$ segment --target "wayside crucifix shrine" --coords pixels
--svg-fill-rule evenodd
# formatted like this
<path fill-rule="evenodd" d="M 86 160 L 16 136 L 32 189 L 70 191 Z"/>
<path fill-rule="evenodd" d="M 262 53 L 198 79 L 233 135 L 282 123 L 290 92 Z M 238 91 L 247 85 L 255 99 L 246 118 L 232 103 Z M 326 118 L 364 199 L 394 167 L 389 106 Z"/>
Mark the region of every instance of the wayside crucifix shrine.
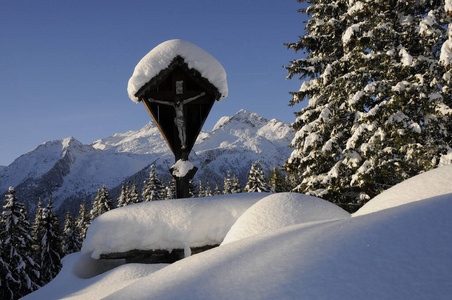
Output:
<path fill-rule="evenodd" d="M 215 101 L 227 96 L 228 91 L 225 71 L 221 64 L 207 52 L 191 43 L 180 40 L 170 40 L 159 45 L 149 52 L 137 65 L 132 76 L 129 81 L 128 88 L 129 97 L 135 102 L 142 102 L 148 111 L 162 134 L 175 157 L 175 164 L 169 169 L 176 181 L 176 198 L 188 198 L 188 183 L 198 169 L 189 162 L 189 155 L 208 115 Z"/>

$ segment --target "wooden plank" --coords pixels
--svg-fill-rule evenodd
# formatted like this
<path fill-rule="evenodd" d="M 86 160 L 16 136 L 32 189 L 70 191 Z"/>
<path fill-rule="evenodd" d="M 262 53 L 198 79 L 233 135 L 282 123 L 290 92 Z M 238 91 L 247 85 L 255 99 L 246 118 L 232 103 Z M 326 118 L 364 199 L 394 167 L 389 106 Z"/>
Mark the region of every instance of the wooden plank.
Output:
<path fill-rule="evenodd" d="M 169 263 L 173 263 L 181 259 L 185 258 L 185 254 L 184 249 L 174 249 L 171 251 L 160 249 L 162 250 L 140 250 L 136 249 L 125 252 L 120 253 L 116 253 L 102 254 L 99 259 L 125 259 L 127 263 L 141 263 L 148 264 Z M 191 254 L 194 255 L 211 249 L 220 246 L 218 245 L 207 245 L 200 247 L 195 247 L 191 248 Z"/>

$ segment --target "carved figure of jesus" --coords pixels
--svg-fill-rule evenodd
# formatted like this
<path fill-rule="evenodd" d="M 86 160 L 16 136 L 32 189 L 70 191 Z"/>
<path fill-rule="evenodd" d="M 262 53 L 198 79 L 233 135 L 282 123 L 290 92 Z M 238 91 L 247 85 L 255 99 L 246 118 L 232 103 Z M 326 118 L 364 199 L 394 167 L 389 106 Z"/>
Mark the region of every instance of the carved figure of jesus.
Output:
<path fill-rule="evenodd" d="M 172 102 L 156 99 L 149 98 L 148 101 L 160 104 L 173 106 L 175 110 L 175 117 L 174 122 L 178 130 L 178 134 L 181 145 L 181 149 L 186 149 L 186 125 L 185 118 L 183 110 L 184 105 L 197 99 L 205 95 L 205 92 L 203 92 L 198 95 L 193 97 L 182 100 L 180 100 L 179 96 L 174 97 L 174 102 Z"/>

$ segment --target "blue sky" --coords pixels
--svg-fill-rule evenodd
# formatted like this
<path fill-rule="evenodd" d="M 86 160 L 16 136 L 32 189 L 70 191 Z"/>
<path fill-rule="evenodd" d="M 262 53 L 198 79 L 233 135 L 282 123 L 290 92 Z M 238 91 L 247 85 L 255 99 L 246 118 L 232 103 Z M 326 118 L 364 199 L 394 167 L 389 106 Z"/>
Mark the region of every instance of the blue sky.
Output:
<path fill-rule="evenodd" d="M 127 83 L 138 61 L 153 48 L 166 40 L 177 38 L 189 41 L 204 49 L 222 63 L 228 75 L 229 97 L 214 105 L 203 129 L 210 130 L 221 116 L 231 116 L 242 108 L 259 114 L 268 119 L 274 118 L 291 123 L 295 120 L 294 114 L 301 106 L 289 107 L 290 92 L 298 90 L 301 84 L 298 79 L 286 80 L 287 71 L 281 67 L 301 55 L 286 49 L 283 43 L 296 41 L 303 31 L 303 16 L 296 11 L 302 6 L 295 0 L 251 1 L 244 0 L 206 1 L 168 0 L 164 1 L 128 1 L 122 0 L 98 1 L 48 1 L 0 0 L 0 165 L 8 165 L 16 158 L 45 141 L 62 139 L 71 136 L 86 144 L 116 133 L 139 129 L 152 120 L 143 105 L 134 103 L 127 97 Z"/>

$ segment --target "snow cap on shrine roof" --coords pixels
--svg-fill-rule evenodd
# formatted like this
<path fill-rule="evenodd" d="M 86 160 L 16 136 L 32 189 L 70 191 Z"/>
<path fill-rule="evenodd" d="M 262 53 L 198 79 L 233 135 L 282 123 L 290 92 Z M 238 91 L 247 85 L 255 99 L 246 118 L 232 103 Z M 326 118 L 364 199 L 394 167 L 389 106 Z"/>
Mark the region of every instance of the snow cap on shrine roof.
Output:
<path fill-rule="evenodd" d="M 130 99 L 135 102 L 140 101 L 136 95 L 139 90 L 154 77 L 167 68 L 176 57 L 181 56 L 190 69 L 195 69 L 214 86 L 217 88 L 222 98 L 228 97 L 228 89 L 226 77 L 226 73 L 222 65 L 212 56 L 204 50 L 189 42 L 178 39 L 169 40 L 158 45 L 142 58 L 135 68 L 132 76 L 129 80 L 127 89 Z"/>

